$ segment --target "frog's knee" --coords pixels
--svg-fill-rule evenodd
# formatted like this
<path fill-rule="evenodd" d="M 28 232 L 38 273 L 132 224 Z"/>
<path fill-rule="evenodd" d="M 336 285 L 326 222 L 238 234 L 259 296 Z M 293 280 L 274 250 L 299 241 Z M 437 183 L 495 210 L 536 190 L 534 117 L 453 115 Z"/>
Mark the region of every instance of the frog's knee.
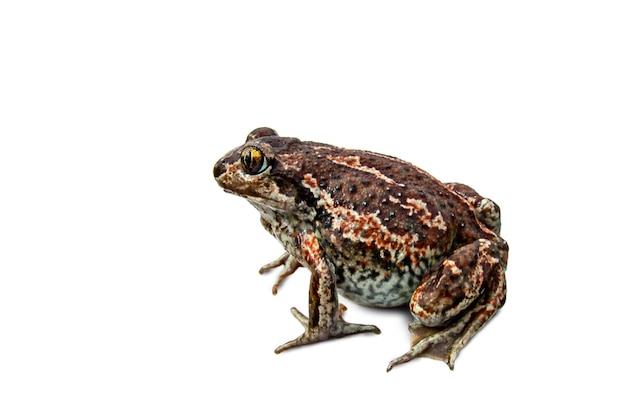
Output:
<path fill-rule="evenodd" d="M 476 210 L 477 216 L 480 221 L 491 230 L 499 234 L 501 228 L 500 207 L 492 200 L 487 198 L 483 198 L 477 203 Z"/>
<path fill-rule="evenodd" d="M 451 190 L 462 196 L 475 210 L 478 220 L 491 230 L 499 234 L 501 226 L 500 209 L 498 205 L 491 199 L 483 197 L 475 190 L 471 187 L 460 183 L 447 183 L 446 186 Z"/>

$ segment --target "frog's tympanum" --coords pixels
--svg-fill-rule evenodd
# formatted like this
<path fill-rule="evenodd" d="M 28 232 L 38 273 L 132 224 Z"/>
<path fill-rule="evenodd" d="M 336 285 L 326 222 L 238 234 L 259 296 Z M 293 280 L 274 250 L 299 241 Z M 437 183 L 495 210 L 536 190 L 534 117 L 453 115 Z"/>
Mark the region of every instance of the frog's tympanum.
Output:
<path fill-rule="evenodd" d="M 257 128 L 249 134 L 245 144 L 227 153 L 214 167 L 214 177 L 225 191 L 245 198 L 260 212 L 262 225 L 285 247 L 285 253 L 275 261 L 261 268 L 261 272 L 283 265 L 273 289 L 301 265 L 311 271 L 308 316 L 293 308 L 292 313 L 305 329 L 301 336 L 278 347 L 277 353 L 293 347 L 364 332 L 380 333 L 376 326 L 348 323 L 341 317 L 345 307 L 338 302 L 338 293 L 364 306 L 393 307 L 407 304 L 416 320 L 410 326 L 411 346 L 408 352 L 390 362 L 388 369 L 417 357 L 426 356 L 445 361 L 452 370 L 459 352 L 505 302 L 505 272 L 508 254 L 508 245 L 500 236 L 500 214 L 498 206 L 466 185 L 455 183 L 442 183 L 421 169 L 399 159 L 372 152 L 353 150 L 281 136 L 269 128 Z"/>

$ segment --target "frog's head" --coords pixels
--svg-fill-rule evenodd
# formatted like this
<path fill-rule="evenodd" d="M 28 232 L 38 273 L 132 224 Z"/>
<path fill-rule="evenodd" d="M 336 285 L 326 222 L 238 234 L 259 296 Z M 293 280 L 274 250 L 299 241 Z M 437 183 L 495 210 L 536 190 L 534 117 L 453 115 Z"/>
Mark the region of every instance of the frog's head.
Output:
<path fill-rule="evenodd" d="M 243 197 L 255 205 L 259 205 L 274 210 L 291 212 L 301 209 L 296 200 L 297 192 L 292 180 L 294 167 L 289 161 L 290 147 L 301 142 L 297 138 L 282 138 L 273 129 L 262 127 L 254 130 L 248 135 L 245 144 L 234 149 L 218 160 L 213 169 L 214 176 L 218 184 L 227 192 Z"/>

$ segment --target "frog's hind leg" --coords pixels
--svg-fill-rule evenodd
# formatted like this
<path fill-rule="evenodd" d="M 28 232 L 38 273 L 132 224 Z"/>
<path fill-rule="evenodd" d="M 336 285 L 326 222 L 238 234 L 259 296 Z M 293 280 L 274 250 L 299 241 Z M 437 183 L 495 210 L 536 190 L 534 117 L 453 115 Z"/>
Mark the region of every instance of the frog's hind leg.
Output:
<path fill-rule="evenodd" d="M 411 350 L 389 363 L 388 372 L 395 366 L 423 356 L 443 361 L 453 370 L 457 355 L 473 335 L 477 333 L 505 302 L 506 292 L 504 267 L 498 258 L 494 243 L 481 239 L 456 251 L 435 270 L 425 278 L 414 294 L 410 306 L 416 321 L 409 326 L 411 334 Z"/>
<path fill-rule="evenodd" d="M 501 224 L 500 207 L 491 199 L 483 197 L 472 188 L 464 184 L 458 183 L 446 183 L 445 185 L 451 190 L 464 197 L 475 210 L 478 220 L 484 225 L 496 233 L 500 234 Z"/>

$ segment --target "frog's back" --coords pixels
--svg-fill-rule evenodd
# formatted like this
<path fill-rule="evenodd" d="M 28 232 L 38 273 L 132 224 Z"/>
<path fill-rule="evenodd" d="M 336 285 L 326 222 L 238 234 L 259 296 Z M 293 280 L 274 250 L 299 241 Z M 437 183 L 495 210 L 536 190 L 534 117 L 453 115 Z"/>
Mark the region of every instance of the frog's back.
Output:
<path fill-rule="evenodd" d="M 299 180 L 305 187 L 309 205 L 321 208 L 318 215 L 321 220 L 341 210 L 343 215 L 348 212 L 361 216 L 374 216 L 380 221 L 380 225 L 394 235 L 417 234 L 421 236 L 420 242 L 429 243 L 444 240 L 450 228 L 455 229 L 461 221 L 469 226 L 476 226 L 474 216 L 465 200 L 431 175 L 410 163 L 394 157 L 367 151 L 345 149 L 314 142 L 302 142 L 298 148 L 302 159 Z"/>

